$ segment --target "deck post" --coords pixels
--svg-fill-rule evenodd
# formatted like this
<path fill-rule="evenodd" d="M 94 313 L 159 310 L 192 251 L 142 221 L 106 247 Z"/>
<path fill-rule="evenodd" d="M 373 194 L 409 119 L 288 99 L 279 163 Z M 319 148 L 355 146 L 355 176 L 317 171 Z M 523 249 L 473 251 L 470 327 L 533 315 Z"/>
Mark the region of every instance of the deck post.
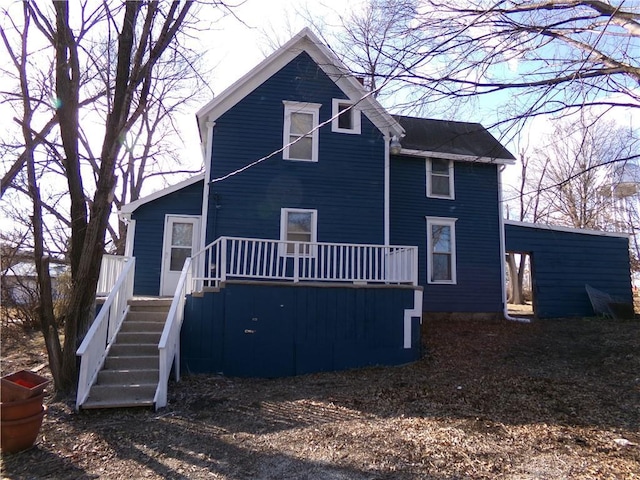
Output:
<path fill-rule="evenodd" d="M 295 241 L 294 246 L 294 280 L 293 278 L 294 283 L 298 283 L 299 281 L 299 259 L 300 261 L 299 252 L 299 243 Z"/>
<path fill-rule="evenodd" d="M 221 247 L 219 260 L 220 278 L 221 283 L 226 281 L 227 268 L 226 270 L 227 260 L 227 237 L 221 237 Z"/>

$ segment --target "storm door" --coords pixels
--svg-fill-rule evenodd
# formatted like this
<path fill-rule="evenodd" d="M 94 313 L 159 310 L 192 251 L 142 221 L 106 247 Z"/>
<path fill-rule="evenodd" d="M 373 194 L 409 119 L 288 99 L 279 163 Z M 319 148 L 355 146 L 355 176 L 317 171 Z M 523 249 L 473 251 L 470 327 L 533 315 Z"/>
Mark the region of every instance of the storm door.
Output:
<path fill-rule="evenodd" d="M 175 216 L 167 215 L 165 221 L 163 248 L 162 269 L 160 287 L 160 296 L 173 296 L 184 264 L 185 260 L 193 255 L 197 250 L 197 244 L 199 236 L 199 230 L 200 218 L 192 216 Z"/>

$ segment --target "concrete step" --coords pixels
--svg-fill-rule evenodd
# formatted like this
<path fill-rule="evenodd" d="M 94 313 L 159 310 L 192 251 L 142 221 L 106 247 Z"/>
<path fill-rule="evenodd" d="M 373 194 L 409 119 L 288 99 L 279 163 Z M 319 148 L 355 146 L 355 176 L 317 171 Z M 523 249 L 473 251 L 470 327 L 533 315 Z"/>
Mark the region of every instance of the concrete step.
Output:
<path fill-rule="evenodd" d="M 130 311 L 164 312 L 168 312 L 171 304 L 172 300 L 171 298 L 136 298 L 128 300 Z"/>
<path fill-rule="evenodd" d="M 168 312 L 156 311 L 129 311 L 128 315 L 123 323 L 126 323 L 127 321 L 142 322 L 152 322 L 150 323 L 160 322 L 164 324 Z"/>
<path fill-rule="evenodd" d="M 116 370 L 106 369 L 98 372 L 97 385 L 125 385 L 148 384 L 157 384 L 159 377 L 159 372 L 158 368 L 153 369 L 120 369 Z M 158 365 L 156 362 L 156 368 Z"/>
<path fill-rule="evenodd" d="M 105 369 L 110 370 L 133 370 L 156 369 L 159 365 L 159 356 L 156 349 L 156 355 L 138 356 L 115 356 L 109 355 L 105 360 Z"/>
<path fill-rule="evenodd" d="M 137 321 L 133 320 L 125 319 L 122 324 L 120 332 L 162 332 L 165 324 L 163 318 L 163 321 Z"/>
<path fill-rule="evenodd" d="M 115 343 L 111 348 L 109 352 L 109 356 L 121 357 L 124 356 L 130 357 L 141 356 L 158 356 L 158 343 L 142 344 L 139 343 L 135 344 L 123 344 Z"/>
<path fill-rule="evenodd" d="M 116 384 L 110 385 L 101 385 L 97 384 L 92 387 L 89 397 L 86 402 L 82 405 L 82 409 L 102 408 L 111 408 L 141 406 L 152 406 L 157 387 L 156 383 L 146 384 L 120 385 Z"/>
<path fill-rule="evenodd" d="M 162 332 L 161 331 L 151 332 L 144 332 L 140 331 L 134 332 L 123 331 L 121 330 L 116 337 L 116 345 L 131 344 L 154 344 L 157 346 L 160 340 Z"/>

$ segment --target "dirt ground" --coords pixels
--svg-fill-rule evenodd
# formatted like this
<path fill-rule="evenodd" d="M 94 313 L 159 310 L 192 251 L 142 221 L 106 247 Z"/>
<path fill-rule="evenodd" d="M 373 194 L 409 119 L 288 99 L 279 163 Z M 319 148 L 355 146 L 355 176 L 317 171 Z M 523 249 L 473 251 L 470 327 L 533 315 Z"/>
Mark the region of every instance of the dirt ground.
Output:
<path fill-rule="evenodd" d="M 169 407 L 158 412 L 144 409 L 74 412 L 72 401 L 64 402 L 47 397 L 48 411 L 37 444 L 30 450 L 1 458 L 2 478 L 19 479 L 167 478 L 174 479 L 531 479 L 640 479 L 640 322 L 587 319 L 535 321 L 531 324 L 471 321 L 425 322 L 425 357 L 413 364 L 397 367 L 373 368 L 271 380 L 192 376 L 170 385 Z M 40 334 L 23 337 L 16 332 L 2 332 L 2 374 L 24 368 L 37 369 L 48 376 Z"/>

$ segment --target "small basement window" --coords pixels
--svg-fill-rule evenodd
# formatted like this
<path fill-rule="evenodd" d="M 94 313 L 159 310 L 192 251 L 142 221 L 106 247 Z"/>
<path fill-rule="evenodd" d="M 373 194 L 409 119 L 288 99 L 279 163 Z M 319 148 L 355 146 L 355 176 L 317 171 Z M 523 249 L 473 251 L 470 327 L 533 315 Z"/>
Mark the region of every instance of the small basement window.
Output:
<path fill-rule="evenodd" d="M 338 133 L 361 134 L 361 112 L 351 100 L 333 99 L 332 104 L 332 131 Z"/>

